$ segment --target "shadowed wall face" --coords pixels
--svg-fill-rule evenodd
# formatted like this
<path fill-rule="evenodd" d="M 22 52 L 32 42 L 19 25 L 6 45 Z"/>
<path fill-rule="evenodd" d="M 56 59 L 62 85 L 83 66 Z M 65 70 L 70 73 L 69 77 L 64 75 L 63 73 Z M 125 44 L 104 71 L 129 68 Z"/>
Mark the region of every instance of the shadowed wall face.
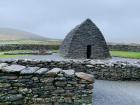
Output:
<path fill-rule="evenodd" d="M 66 57 L 69 58 L 80 58 L 97 59 L 101 59 L 110 58 L 110 55 L 108 47 L 104 38 L 102 34 L 95 24 L 89 19 L 88 19 L 82 23 L 75 28 L 67 35 L 62 44 L 60 48 L 60 53 Z"/>

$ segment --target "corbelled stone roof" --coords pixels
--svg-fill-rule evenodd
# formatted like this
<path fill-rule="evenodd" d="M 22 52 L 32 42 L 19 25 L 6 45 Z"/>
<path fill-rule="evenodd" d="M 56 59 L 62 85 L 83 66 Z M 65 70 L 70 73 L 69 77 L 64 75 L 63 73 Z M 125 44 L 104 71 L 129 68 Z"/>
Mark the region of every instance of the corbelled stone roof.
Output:
<path fill-rule="evenodd" d="M 74 29 L 70 31 L 64 40 L 60 48 L 60 54 L 61 52 L 63 56 L 70 58 L 87 58 L 87 46 L 91 46 L 91 53 L 90 58 L 93 59 L 100 59 L 109 58 L 110 56 L 108 48 L 105 40 L 101 32 L 97 26 L 89 19 L 87 19 L 79 25 L 74 28 Z"/>

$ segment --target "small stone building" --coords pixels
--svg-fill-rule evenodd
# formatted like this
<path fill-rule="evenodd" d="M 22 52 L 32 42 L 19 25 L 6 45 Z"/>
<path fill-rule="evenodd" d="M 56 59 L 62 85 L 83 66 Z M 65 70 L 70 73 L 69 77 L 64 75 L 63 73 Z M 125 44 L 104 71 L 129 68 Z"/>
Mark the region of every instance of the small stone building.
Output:
<path fill-rule="evenodd" d="M 64 40 L 61 46 L 60 47 L 60 52 L 62 55 L 63 56 L 67 58 L 78 59 L 102 59 L 109 58 L 111 57 L 109 51 L 108 47 L 104 38 L 101 32 L 95 24 L 89 19 L 88 19 L 84 21 L 84 22 L 77 26 L 71 31 L 68 34 Z"/>

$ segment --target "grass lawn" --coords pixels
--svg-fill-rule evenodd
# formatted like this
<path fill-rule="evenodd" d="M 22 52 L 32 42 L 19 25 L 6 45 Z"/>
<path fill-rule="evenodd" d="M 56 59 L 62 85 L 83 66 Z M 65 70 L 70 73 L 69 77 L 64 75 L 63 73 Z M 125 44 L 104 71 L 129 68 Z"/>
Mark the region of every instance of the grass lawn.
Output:
<path fill-rule="evenodd" d="M 14 53 L 27 52 L 33 52 L 33 50 L 12 50 L 10 51 L 0 51 L 0 58 L 14 58 L 24 56 L 28 56 L 28 54 L 21 54 L 13 55 L 3 54 L 6 53 Z M 52 50 L 53 53 L 57 53 L 59 51 L 57 50 Z"/>
<path fill-rule="evenodd" d="M 0 58 L 15 58 L 21 56 L 28 56 L 26 55 L 19 55 L 21 54 L 17 55 L 8 55 L 0 54 Z"/>
<path fill-rule="evenodd" d="M 32 50 L 14 50 L 12 51 L 0 51 L 0 58 L 14 58 L 22 56 L 27 56 L 27 54 L 23 54 L 11 55 L 5 55 L 4 53 L 16 52 L 14 53 L 19 52 L 32 52 Z"/>
<path fill-rule="evenodd" d="M 117 57 L 130 58 L 140 59 L 140 52 L 136 52 L 122 51 L 110 51 L 110 52 L 113 57 Z"/>

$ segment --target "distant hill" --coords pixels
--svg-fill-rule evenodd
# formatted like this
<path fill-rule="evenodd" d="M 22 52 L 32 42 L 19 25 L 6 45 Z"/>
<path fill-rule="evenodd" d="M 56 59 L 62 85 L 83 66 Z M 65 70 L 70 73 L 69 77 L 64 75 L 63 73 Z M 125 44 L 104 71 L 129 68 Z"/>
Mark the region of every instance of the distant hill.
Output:
<path fill-rule="evenodd" d="M 0 40 L 47 40 L 48 39 L 49 41 L 49 38 L 46 38 L 32 33 L 20 30 L 8 28 L 0 28 Z"/>

